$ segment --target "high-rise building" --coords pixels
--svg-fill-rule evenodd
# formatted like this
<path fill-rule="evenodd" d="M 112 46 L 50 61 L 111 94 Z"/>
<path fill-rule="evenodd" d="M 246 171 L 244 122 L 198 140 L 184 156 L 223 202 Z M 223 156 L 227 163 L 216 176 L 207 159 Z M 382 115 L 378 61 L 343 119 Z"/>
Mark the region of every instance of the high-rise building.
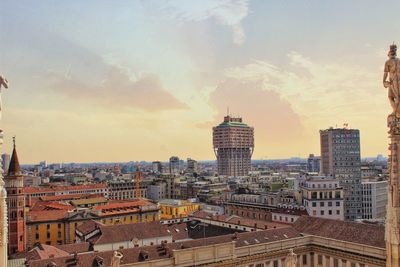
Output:
<path fill-rule="evenodd" d="M 10 162 L 10 155 L 5 153 L 1 155 L 2 161 L 3 174 L 4 173 L 8 173 L 8 169 Z"/>
<path fill-rule="evenodd" d="M 23 252 L 25 248 L 25 238 L 24 234 L 25 228 L 25 212 L 24 208 L 25 204 L 25 196 L 23 192 L 23 177 L 18 158 L 14 138 L 14 145 L 9 167 L 8 172 L 4 180 L 7 193 L 8 219 L 8 235 L 9 237 L 8 252 L 10 255 L 18 252 Z"/>
<path fill-rule="evenodd" d="M 362 181 L 363 207 L 363 219 L 384 219 L 386 215 L 386 207 L 388 200 L 388 181 Z"/>
<path fill-rule="evenodd" d="M 187 165 L 186 172 L 192 174 L 197 173 L 198 171 L 198 163 L 197 161 L 190 158 L 188 158 L 187 161 Z"/>
<path fill-rule="evenodd" d="M 160 161 L 153 161 L 152 164 L 152 169 L 153 173 L 157 173 L 158 174 L 162 173 L 162 165 Z"/>
<path fill-rule="evenodd" d="M 321 173 L 326 176 L 332 176 L 335 178 L 339 179 L 340 185 L 344 190 L 344 210 L 345 220 L 353 220 L 362 218 L 362 197 L 361 174 L 360 145 L 360 137 L 359 130 L 354 129 L 329 128 L 329 129 L 320 131 L 321 157 Z"/>
<path fill-rule="evenodd" d="M 314 172 L 319 173 L 320 171 L 320 161 L 321 161 L 320 157 L 317 157 L 313 155 L 315 154 L 310 154 L 307 160 L 307 171 L 310 172 Z"/>
<path fill-rule="evenodd" d="M 171 158 L 170 156 L 169 163 L 169 168 L 170 174 L 179 174 L 180 172 L 180 167 L 181 163 L 180 162 L 179 157 L 173 156 Z"/>
<path fill-rule="evenodd" d="M 217 158 L 218 172 L 219 175 L 234 176 L 244 176 L 248 174 L 251 169 L 251 158 L 254 148 L 254 128 L 244 124 L 241 117 L 232 117 L 228 115 L 224 117 L 224 121 L 216 127 L 213 127 L 213 145 L 215 154 Z"/>

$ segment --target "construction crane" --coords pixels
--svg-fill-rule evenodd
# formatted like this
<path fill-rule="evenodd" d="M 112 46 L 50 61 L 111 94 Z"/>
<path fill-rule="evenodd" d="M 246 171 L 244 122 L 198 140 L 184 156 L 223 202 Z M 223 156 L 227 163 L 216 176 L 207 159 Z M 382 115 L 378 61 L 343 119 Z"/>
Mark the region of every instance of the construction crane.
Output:
<path fill-rule="evenodd" d="M 136 166 L 136 198 L 141 198 L 140 189 L 140 175 L 139 164 L 137 161 Z"/>

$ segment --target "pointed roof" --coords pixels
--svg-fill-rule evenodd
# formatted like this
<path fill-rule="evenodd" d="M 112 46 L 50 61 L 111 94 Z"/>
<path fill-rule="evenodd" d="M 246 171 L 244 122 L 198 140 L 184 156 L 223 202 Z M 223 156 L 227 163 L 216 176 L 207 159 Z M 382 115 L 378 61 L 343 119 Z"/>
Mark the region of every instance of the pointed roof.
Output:
<path fill-rule="evenodd" d="M 16 149 L 15 138 L 14 136 L 13 138 L 13 150 L 12 155 L 10 160 L 10 164 L 8 170 L 8 176 L 12 176 L 21 175 L 21 170 L 20 166 Z"/>

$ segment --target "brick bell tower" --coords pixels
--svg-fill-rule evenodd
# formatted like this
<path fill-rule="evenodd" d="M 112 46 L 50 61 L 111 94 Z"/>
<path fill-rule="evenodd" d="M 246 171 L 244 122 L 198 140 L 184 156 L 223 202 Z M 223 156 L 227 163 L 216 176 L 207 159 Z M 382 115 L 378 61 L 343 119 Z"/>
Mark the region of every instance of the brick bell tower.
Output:
<path fill-rule="evenodd" d="M 24 233 L 25 227 L 25 212 L 24 208 L 25 204 L 25 197 L 23 191 L 23 177 L 18 158 L 17 154 L 15 140 L 15 136 L 13 139 L 13 150 L 7 175 L 4 180 L 7 193 L 8 219 L 8 234 L 9 238 L 8 251 L 9 255 L 19 252 L 23 252 L 25 248 L 25 237 Z"/>

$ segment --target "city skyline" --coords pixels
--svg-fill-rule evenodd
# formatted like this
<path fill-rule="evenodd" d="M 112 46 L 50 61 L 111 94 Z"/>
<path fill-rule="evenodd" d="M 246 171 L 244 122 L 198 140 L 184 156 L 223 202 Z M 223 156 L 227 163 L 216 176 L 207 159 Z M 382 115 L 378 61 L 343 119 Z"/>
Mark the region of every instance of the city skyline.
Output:
<path fill-rule="evenodd" d="M 388 111 L 386 93 L 379 82 L 383 71 L 382 59 L 399 30 L 391 27 L 393 20 L 380 20 L 383 14 L 396 18 L 394 12 L 400 4 L 393 1 L 390 9 L 373 1 L 334 2 L 282 3 L 268 3 L 264 1 L 206 1 L 199 6 L 180 1 L 168 2 L 150 1 L 129 3 L 118 1 L 111 5 L 104 1 L 77 3 L 66 2 L 51 5 L 46 0 L 31 6 L 25 1 L 5 1 L 0 22 L 7 40 L 0 43 L 1 51 L 8 51 L 0 56 L 2 72 L 11 83 L 3 99 L 8 108 L 3 113 L 2 129 L 6 129 L 4 152 L 11 152 L 11 137 L 16 134 L 22 163 L 34 163 L 45 159 L 50 162 L 94 162 L 142 160 L 167 160 L 171 155 L 199 160 L 214 159 L 212 145 L 212 126 L 220 122 L 229 106 L 233 114 L 238 115 L 255 128 L 255 144 L 254 159 L 288 158 L 295 155 L 306 158 L 309 153 L 319 154 L 319 130 L 347 123 L 353 128 L 360 129 L 362 157 L 387 154 L 387 144 L 375 141 L 387 138 L 385 122 L 381 119 Z"/>

